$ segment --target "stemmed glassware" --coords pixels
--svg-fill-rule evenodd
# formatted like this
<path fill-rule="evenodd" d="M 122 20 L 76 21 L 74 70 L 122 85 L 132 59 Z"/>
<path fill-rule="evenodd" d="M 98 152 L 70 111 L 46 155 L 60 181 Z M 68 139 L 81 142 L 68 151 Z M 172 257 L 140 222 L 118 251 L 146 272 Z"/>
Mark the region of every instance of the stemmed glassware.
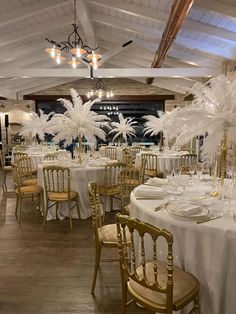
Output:
<path fill-rule="evenodd" d="M 202 175 L 202 163 L 196 163 L 196 167 L 195 167 L 198 178 L 200 181 L 200 179 Z"/>

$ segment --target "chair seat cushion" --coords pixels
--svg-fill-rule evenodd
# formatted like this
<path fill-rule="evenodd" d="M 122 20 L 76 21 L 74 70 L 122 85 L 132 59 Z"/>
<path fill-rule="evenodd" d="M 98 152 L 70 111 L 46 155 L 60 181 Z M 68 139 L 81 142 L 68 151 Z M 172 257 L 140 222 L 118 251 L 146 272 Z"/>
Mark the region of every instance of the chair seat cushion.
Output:
<path fill-rule="evenodd" d="M 199 284 L 196 278 L 192 275 L 188 273 L 183 271 L 177 267 L 174 267 L 173 276 L 173 302 L 174 310 L 178 310 L 186 299 L 190 301 L 199 289 Z M 143 286 L 135 281 L 130 279 L 128 283 L 128 288 L 131 294 L 138 299 L 142 300 L 148 303 L 151 307 L 155 308 L 155 307 L 163 309 L 167 308 L 166 307 L 166 295 L 162 293 L 157 292 Z M 165 287 L 167 283 L 167 276 L 166 263 L 161 262 L 157 262 L 158 271 L 158 281 L 160 286 Z M 146 269 L 147 279 L 151 282 L 153 282 L 154 275 L 153 268 L 154 262 L 146 263 Z M 140 266 L 137 270 L 138 275 L 142 278 L 142 267 Z"/>
<path fill-rule="evenodd" d="M 117 236 L 117 225 L 115 224 L 107 224 L 109 225 L 100 226 L 102 227 L 98 228 L 98 232 L 99 240 L 103 242 L 104 243 L 112 243 L 117 244 L 118 241 Z M 127 231 L 127 241 L 130 242 L 130 234 L 128 230 Z"/>
<path fill-rule="evenodd" d="M 146 169 L 145 171 L 145 175 L 152 177 L 158 177 L 163 178 L 163 173 L 155 170 L 154 168 L 153 170 L 151 169 L 152 170 Z"/>
<path fill-rule="evenodd" d="M 4 166 L 3 169 L 5 171 L 10 171 L 8 172 L 12 171 L 12 166 Z"/>
<path fill-rule="evenodd" d="M 52 201 L 67 201 L 68 199 L 68 193 L 66 192 L 48 192 L 48 199 Z M 71 200 L 77 198 L 78 194 L 77 192 L 70 191 L 70 198 Z"/>
<path fill-rule="evenodd" d="M 121 192 L 121 187 L 118 185 L 113 185 L 115 186 L 108 187 L 104 186 L 100 186 L 98 187 L 99 189 L 99 194 L 102 195 L 113 195 L 120 194 Z"/>
<path fill-rule="evenodd" d="M 98 229 L 99 240 L 105 243 L 108 242 L 112 242 L 117 243 L 117 228 L 116 224 L 107 224 L 109 225 L 105 225 L 99 228 Z"/>
<path fill-rule="evenodd" d="M 25 195 L 28 194 L 37 194 L 42 192 L 43 191 L 42 187 L 41 187 L 37 185 L 27 185 L 29 186 L 24 186 L 20 187 L 20 190 L 21 194 Z"/>
<path fill-rule="evenodd" d="M 37 178 L 31 178 L 33 179 L 28 179 L 23 182 L 23 184 L 24 186 L 37 185 Z"/>

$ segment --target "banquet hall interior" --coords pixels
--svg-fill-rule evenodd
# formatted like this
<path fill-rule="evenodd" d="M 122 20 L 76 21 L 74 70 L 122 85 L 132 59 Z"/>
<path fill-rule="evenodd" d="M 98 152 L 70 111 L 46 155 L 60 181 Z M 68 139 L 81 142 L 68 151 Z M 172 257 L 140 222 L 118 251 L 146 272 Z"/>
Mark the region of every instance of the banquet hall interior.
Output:
<path fill-rule="evenodd" d="M 0 0 L 0 259 L 0 314 L 109 314 L 114 313 L 140 314 L 155 313 L 236 314 L 235 284 L 236 276 L 236 171 L 236 0 Z"/>

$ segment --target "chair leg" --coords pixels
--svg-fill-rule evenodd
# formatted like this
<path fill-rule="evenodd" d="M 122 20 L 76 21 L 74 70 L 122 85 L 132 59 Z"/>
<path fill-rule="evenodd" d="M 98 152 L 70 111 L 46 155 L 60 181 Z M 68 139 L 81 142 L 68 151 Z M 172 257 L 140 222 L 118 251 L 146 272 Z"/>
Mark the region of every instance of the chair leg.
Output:
<path fill-rule="evenodd" d="M 69 200 L 68 203 L 68 214 L 69 218 L 70 228 L 72 231 L 72 225 L 71 210 L 71 204 Z"/>
<path fill-rule="evenodd" d="M 48 214 L 48 202 L 47 200 L 45 206 L 46 204 L 46 210 L 44 210 L 45 212 L 43 223 L 43 228 L 44 230 L 45 226 Z"/>
<path fill-rule="evenodd" d="M 60 203 L 56 202 L 56 219 L 58 219 L 58 216 L 59 204 Z"/>
<path fill-rule="evenodd" d="M 113 196 L 111 194 L 110 199 L 110 203 L 111 211 L 113 211 Z"/>
<path fill-rule="evenodd" d="M 20 205 L 19 209 L 18 222 L 19 224 L 21 220 L 22 208 L 22 197 L 20 197 L 19 201 Z"/>
<path fill-rule="evenodd" d="M 100 244 L 96 244 L 95 253 L 95 259 L 94 272 L 92 286 L 91 290 L 91 294 L 94 295 L 95 286 L 96 284 L 97 274 L 99 266 L 100 259 L 101 255 L 101 246 Z"/>
<path fill-rule="evenodd" d="M 79 200 L 77 197 L 76 202 L 76 204 L 78 216 L 78 219 L 80 219 L 80 207 Z"/>
<path fill-rule="evenodd" d="M 200 307 L 199 300 L 199 296 L 198 294 L 194 300 L 194 314 L 200 314 Z"/>
<path fill-rule="evenodd" d="M 105 220 L 105 216 L 107 204 L 107 195 L 104 195 L 104 199 L 103 210 L 103 223 Z"/>
<path fill-rule="evenodd" d="M 122 280 L 123 281 L 122 284 L 122 293 L 121 308 L 121 314 L 126 314 L 127 298 L 127 283 Z"/>
<path fill-rule="evenodd" d="M 16 201 L 15 214 L 17 216 L 18 209 L 19 201 L 19 196 L 17 195 Z"/>
<path fill-rule="evenodd" d="M 2 186 L 4 194 L 6 192 L 7 192 L 6 178 L 6 173 L 7 172 L 3 171 L 3 185 Z"/>

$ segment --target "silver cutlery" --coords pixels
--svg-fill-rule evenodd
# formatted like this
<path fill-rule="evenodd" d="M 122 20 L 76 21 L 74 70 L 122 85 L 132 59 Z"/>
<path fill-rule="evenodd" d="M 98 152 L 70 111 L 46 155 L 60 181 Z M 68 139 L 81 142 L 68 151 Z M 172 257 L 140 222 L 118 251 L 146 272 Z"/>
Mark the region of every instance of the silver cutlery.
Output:
<path fill-rule="evenodd" d="M 158 211 L 164 208 L 165 209 L 169 203 L 170 202 L 166 202 L 164 203 L 163 203 L 160 205 L 156 207 L 155 207 L 154 211 Z"/>
<path fill-rule="evenodd" d="M 205 223 L 206 222 L 217 219 L 222 217 L 222 215 L 218 216 L 209 217 L 196 221 L 197 224 Z"/>

